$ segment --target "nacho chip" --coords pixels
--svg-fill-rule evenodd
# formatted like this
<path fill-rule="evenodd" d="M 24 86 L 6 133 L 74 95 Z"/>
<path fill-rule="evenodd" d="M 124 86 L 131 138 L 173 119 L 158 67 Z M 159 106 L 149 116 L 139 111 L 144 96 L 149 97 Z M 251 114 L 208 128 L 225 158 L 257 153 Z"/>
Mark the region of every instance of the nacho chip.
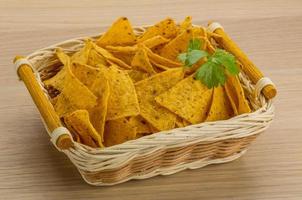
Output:
<path fill-rule="evenodd" d="M 66 68 L 66 75 L 65 77 L 62 91 L 58 96 L 55 104 L 54 107 L 57 113 L 60 117 L 67 113 L 80 109 L 89 109 L 95 106 L 96 104 L 97 97 L 82 83 L 73 75 L 69 67 L 67 65 Z"/>
<path fill-rule="evenodd" d="M 129 21 L 126 17 L 122 17 L 120 18 L 114 22 L 107 32 L 100 37 L 97 41 L 97 45 L 104 47 L 108 45 L 119 46 L 119 45 L 124 46 L 131 45 L 136 43 L 136 37 L 134 33 L 131 25 Z"/>
<path fill-rule="evenodd" d="M 119 69 L 115 66 L 111 66 L 107 71 L 109 80 L 110 88 L 110 96 L 108 102 L 107 116 L 107 120 L 112 120 L 124 117 L 138 115 L 139 113 L 139 106 L 135 88 L 131 79 L 127 73 L 127 72 Z"/>
<path fill-rule="evenodd" d="M 152 61 L 161 65 L 165 66 L 169 68 L 173 68 L 182 67 L 182 64 L 168 59 L 156 54 L 153 52 L 148 48 L 144 46 L 144 50 L 145 49 L 150 60 L 152 63 Z"/>
<path fill-rule="evenodd" d="M 139 115 L 137 116 L 130 117 L 129 122 L 131 124 L 135 127 L 137 128 L 136 133 L 137 134 L 146 133 L 150 133 L 152 132 L 149 124 L 144 118 Z"/>
<path fill-rule="evenodd" d="M 172 113 L 155 102 L 155 97 L 159 95 L 172 87 L 177 83 L 183 78 L 184 73 L 182 68 L 177 68 L 175 69 L 171 69 L 161 73 L 155 75 L 149 78 L 136 83 L 135 86 L 141 110 L 140 115 L 154 127 L 159 130 L 166 130 L 171 129 L 174 127 L 176 115 Z"/>
<path fill-rule="evenodd" d="M 105 146 L 110 146 L 118 144 L 125 142 L 129 140 L 135 139 L 136 135 L 136 127 L 135 127 L 131 124 L 129 122 L 126 118 L 119 118 L 121 119 L 111 120 L 106 122 L 105 129 L 105 133 L 104 138 Z"/>
<path fill-rule="evenodd" d="M 149 27 L 138 39 L 139 42 L 141 42 L 158 35 L 162 36 L 166 38 L 172 38 L 176 36 L 177 32 L 177 27 L 175 23 L 171 18 L 164 19 L 166 20 L 161 21 L 153 26 Z"/>
<path fill-rule="evenodd" d="M 157 63 L 152 60 L 150 60 L 151 64 L 154 66 L 156 67 L 154 68 L 157 68 L 163 71 L 165 71 L 171 69 L 171 68 L 165 66 Z"/>
<path fill-rule="evenodd" d="M 133 53 L 133 54 L 137 51 L 137 47 L 136 45 L 134 46 L 106 46 L 106 49 L 111 52 L 114 53 L 120 53 L 129 54 Z"/>
<path fill-rule="evenodd" d="M 187 29 L 187 30 L 182 32 L 182 33 L 172 40 L 160 50 L 160 54 L 161 56 L 171 60 L 174 61 L 179 62 L 179 60 L 177 58 L 177 56 L 181 53 L 185 52 L 187 49 L 189 42 L 192 37 L 192 31 L 191 29 Z"/>
<path fill-rule="evenodd" d="M 64 121 L 67 127 L 71 128 L 70 129 L 75 131 L 80 137 L 83 142 L 88 145 L 94 147 L 94 142 L 99 147 L 103 147 L 101 136 L 99 135 L 90 122 L 89 117 L 88 111 L 86 110 L 77 110 L 64 116 Z M 93 141 L 90 140 L 92 139 Z"/>
<path fill-rule="evenodd" d="M 90 88 L 94 81 L 97 76 L 98 72 L 99 74 L 99 69 L 95 68 L 96 67 L 91 67 L 91 66 L 79 63 L 73 63 L 72 66 L 72 71 L 75 76 L 86 86 L 89 88 Z"/>
<path fill-rule="evenodd" d="M 60 91 L 62 91 L 64 87 L 64 82 L 67 70 L 65 66 L 70 66 L 70 60 L 69 56 L 64 53 L 61 49 L 56 49 L 56 55 L 62 64 L 64 65 L 62 69 L 54 76 L 49 79 L 45 80 L 43 83 L 47 86 L 51 86 Z"/>
<path fill-rule="evenodd" d="M 187 16 L 184 20 L 184 21 L 180 23 L 180 33 L 181 33 L 186 30 L 192 28 L 192 18 L 191 16 Z"/>
<path fill-rule="evenodd" d="M 151 64 L 148 57 L 146 52 L 144 48 L 141 46 L 139 46 L 137 51 L 132 61 L 131 66 L 135 69 L 140 70 L 146 72 L 150 74 L 154 74 L 156 73 Z"/>
<path fill-rule="evenodd" d="M 231 118 L 234 114 L 229 100 L 225 91 L 224 87 L 220 86 L 214 88 L 214 90 L 211 104 L 206 121 L 214 121 L 223 120 Z"/>
<path fill-rule="evenodd" d="M 206 118 L 210 105 L 212 94 L 212 89 L 209 89 L 203 84 L 199 81 L 194 79 L 194 74 L 181 81 L 169 90 L 166 92 L 160 95 L 155 98 L 156 102 L 182 118 L 193 124 L 199 123 L 203 122 Z"/>
<path fill-rule="evenodd" d="M 131 66 L 130 66 L 121 60 L 113 56 L 111 53 L 104 49 L 98 46 L 90 40 L 91 41 L 87 41 L 91 43 L 93 47 L 96 51 L 98 53 L 106 58 L 107 62 L 109 62 L 111 65 L 115 65 L 114 64 L 126 69 L 131 69 Z"/>
<path fill-rule="evenodd" d="M 134 83 L 138 82 L 139 81 L 143 80 L 149 77 L 151 75 L 149 74 L 141 71 L 135 70 L 127 70 L 128 75 L 129 75 L 133 82 Z"/>
<path fill-rule="evenodd" d="M 89 110 L 90 118 L 92 124 L 95 128 L 98 133 L 101 137 L 103 142 L 104 140 L 104 131 L 107 113 L 108 102 L 110 94 L 110 87 L 108 79 L 108 77 L 106 77 L 106 73 L 103 71 L 101 71 L 96 78 L 94 82 L 91 87 L 91 91 L 98 97 L 96 106 Z"/>
<path fill-rule="evenodd" d="M 161 36 L 162 35 L 157 35 L 153 37 L 145 40 L 146 41 L 141 42 L 148 48 L 151 49 L 157 46 L 165 44 L 169 42 L 169 39 L 166 38 Z"/>
<path fill-rule="evenodd" d="M 235 115 L 239 115 L 244 113 L 248 113 L 252 111 L 251 110 L 249 106 L 248 101 L 246 100 L 244 92 L 240 82 L 237 76 L 228 76 L 227 82 L 226 82 L 224 86 L 225 90 L 230 102 L 232 107 L 235 114 Z"/>

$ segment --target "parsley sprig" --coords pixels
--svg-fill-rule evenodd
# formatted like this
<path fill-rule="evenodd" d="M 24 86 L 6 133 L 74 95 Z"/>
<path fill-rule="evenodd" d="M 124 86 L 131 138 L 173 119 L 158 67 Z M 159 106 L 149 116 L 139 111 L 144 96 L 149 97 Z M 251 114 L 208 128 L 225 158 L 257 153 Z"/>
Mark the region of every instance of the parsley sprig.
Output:
<path fill-rule="evenodd" d="M 195 75 L 196 79 L 201 81 L 209 88 L 217 87 L 217 86 L 226 84 L 227 75 L 236 75 L 239 73 L 239 69 L 237 66 L 235 57 L 231 54 L 221 49 L 217 49 L 211 56 L 205 50 L 200 50 L 201 45 L 201 41 L 198 39 L 191 39 L 188 46 L 187 52 L 179 54 L 178 58 L 185 66 L 190 67 L 196 63 L 202 58 L 207 58 L 206 62 L 200 66 Z"/>

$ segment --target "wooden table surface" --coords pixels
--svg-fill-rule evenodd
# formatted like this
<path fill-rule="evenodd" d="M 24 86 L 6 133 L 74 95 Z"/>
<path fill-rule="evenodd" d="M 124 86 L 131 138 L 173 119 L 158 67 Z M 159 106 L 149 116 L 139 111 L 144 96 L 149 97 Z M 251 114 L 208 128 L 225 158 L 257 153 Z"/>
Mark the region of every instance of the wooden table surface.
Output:
<path fill-rule="evenodd" d="M 302 32 L 302 1 L 280 0 L 270 1 L 256 0 L 252 1 L 230 0 L 187 1 L 175 0 L 171 1 L 155 0 L 121 0 L 117 1 L 103 0 L 69 1 L 65 0 L 37 1 L 0 0 L 0 135 L 0 199 L 145 199 L 217 199 L 248 200 L 263 199 L 267 200 L 286 199 L 302 199 Z M 275 100 L 276 112 L 275 120 L 271 127 L 255 141 L 251 148 L 242 158 L 230 163 L 205 167 L 201 169 L 186 171 L 167 177 L 157 177 L 141 181 L 132 181 L 113 187 L 93 187 L 84 183 L 77 171 L 65 156 L 57 151 L 50 143 L 37 111 L 22 82 L 18 81 L 11 61 L 16 54 L 25 55 L 37 49 L 71 38 L 99 33 L 118 16 L 127 16 L 136 25 L 153 23 L 167 16 L 171 16 L 177 20 L 183 19 L 187 15 L 192 15 L 196 24 L 205 24 L 210 20 L 219 21 L 250 57 L 278 87 L 278 96 Z"/>

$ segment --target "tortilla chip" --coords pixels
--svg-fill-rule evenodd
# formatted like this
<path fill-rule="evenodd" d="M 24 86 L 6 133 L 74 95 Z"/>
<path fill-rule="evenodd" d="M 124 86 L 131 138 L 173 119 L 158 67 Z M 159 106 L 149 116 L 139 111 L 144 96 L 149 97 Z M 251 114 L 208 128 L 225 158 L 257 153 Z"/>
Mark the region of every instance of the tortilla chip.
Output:
<path fill-rule="evenodd" d="M 155 98 L 156 102 L 182 118 L 193 124 L 201 123 L 206 119 L 207 113 L 209 109 L 212 95 L 212 89 L 209 89 L 203 84 L 199 81 L 194 79 L 194 74 L 181 81 L 169 90 L 166 92 L 160 95 Z"/>
<path fill-rule="evenodd" d="M 96 104 L 97 97 L 82 83 L 74 76 L 70 70 L 70 68 L 66 68 L 66 75 L 64 80 L 62 92 L 58 95 L 56 102 L 54 106 L 55 109 L 57 113 L 60 117 L 67 113 L 80 109 L 88 109 L 94 107 Z"/>
<path fill-rule="evenodd" d="M 130 117 L 129 122 L 131 124 L 135 127 L 137 128 L 136 133 L 137 134 L 146 133 L 150 133 L 152 132 L 149 124 L 144 118 L 139 115 L 137 116 Z"/>
<path fill-rule="evenodd" d="M 220 86 L 219 86 L 215 88 L 214 89 L 211 105 L 210 109 L 207 116 L 206 121 L 214 121 L 223 120 L 231 118 L 234 114 L 229 100 L 225 91 L 224 87 Z"/>
<path fill-rule="evenodd" d="M 157 63 L 152 60 L 150 60 L 151 64 L 156 67 L 154 68 L 156 69 L 157 67 L 158 70 L 165 71 L 171 69 L 171 68 L 165 66 Z"/>
<path fill-rule="evenodd" d="M 232 107 L 235 114 L 235 115 L 239 115 L 244 113 L 248 113 L 251 112 L 247 99 L 246 100 L 245 95 L 243 89 L 239 80 L 237 76 L 228 76 L 227 82 L 226 82 L 224 86 L 225 90 L 230 102 Z"/>
<path fill-rule="evenodd" d="M 111 66 L 108 70 L 107 72 L 109 80 L 110 88 L 110 94 L 108 102 L 107 116 L 107 120 L 112 120 L 124 117 L 130 116 L 134 116 L 139 114 L 139 106 L 135 88 L 131 79 L 127 73 L 126 71 L 121 70 L 116 66 Z"/>
<path fill-rule="evenodd" d="M 140 115 L 154 127 L 159 130 L 166 130 L 174 128 L 175 120 L 176 116 L 172 113 L 155 102 L 155 96 L 159 95 L 172 87 L 177 83 L 183 78 L 184 73 L 182 68 L 178 68 L 174 69 L 171 69 L 161 73 L 155 75 L 149 78 L 136 83 L 135 86 L 141 110 Z"/>
<path fill-rule="evenodd" d="M 111 52 L 114 53 L 121 53 L 128 54 L 133 53 L 133 54 L 137 51 L 137 47 L 136 45 L 134 46 L 106 46 L 106 49 Z"/>
<path fill-rule="evenodd" d="M 70 66 L 70 61 L 71 63 L 69 56 L 64 53 L 61 49 L 56 49 L 56 55 L 62 64 L 64 65 L 62 69 L 54 76 L 49 79 L 48 79 L 43 82 L 45 85 L 46 86 L 51 86 L 60 91 L 62 91 L 64 87 L 64 82 L 67 70 L 65 66 Z"/>
<path fill-rule="evenodd" d="M 118 144 L 125 142 L 129 140 L 135 139 L 136 135 L 136 127 L 135 127 L 125 118 L 121 118 L 115 120 L 107 121 L 105 127 L 105 134 L 104 136 L 105 146 L 110 146 Z"/>
<path fill-rule="evenodd" d="M 80 137 L 84 144 L 94 147 L 94 142 L 99 147 L 103 147 L 101 136 L 99 135 L 90 122 L 89 117 L 88 111 L 86 110 L 77 110 L 73 112 L 64 116 L 64 121 L 67 127 L 76 132 Z M 90 140 L 92 139 L 93 141 Z"/>
<path fill-rule="evenodd" d="M 144 46 L 144 50 L 145 49 L 150 60 L 152 63 L 152 61 L 161 65 L 165 66 L 169 68 L 176 68 L 184 66 L 181 63 L 175 62 L 166 58 L 163 57 L 157 54 L 156 54 L 153 52 L 148 48 Z"/>
<path fill-rule="evenodd" d="M 151 49 L 157 46 L 165 44 L 169 42 L 169 39 L 166 38 L 161 36 L 162 35 L 157 35 L 153 37 L 146 40 L 142 42 L 147 48 Z"/>
<path fill-rule="evenodd" d="M 205 28 L 203 27 L 196 27 L 196 26 L 192 28 L 193 36 L 194 38 L 203 37 L 207 37 L 207 32 Z"/>
<path fill-rule="evenodd" d="M 91 89 L 98 98 L 97 101 L 97 105 L 91 109 L 89 111 L 91 122 L 102 139 L 103 142 L 104 140 L 104 131 L 107 113 L 108 102 L 110 94 L 110 87 L 108 79 L 105 75 L 107 74 L 101 71 L 98 75 L 96 79 L 91 87 Z"/>
<path fill-rule="evenodd" d="M 187 29 L 187 30 L 182 32 L 182 33 L 172 40 L 160 50 L 160 54 L 161 56 L 171 60 L 174 61 L 179 62 L 179 60 L 177 58 L 177 56 L 181 53 L 185 52 L 187 50 L 189 42 L 192 37 L 192 31 L 191 29 Z"/>
<path fill-rule="evenodd" d="M 73 63 L 72 66 L 72 71 L 75 76 L 86 86 L 89 88 L 90 88 L 94 81 L 97 76 L 98 72 L 99 74 L 99 69 L 90 66 L 85 64 L 77 63 Z"/>
<path fill-rule="evenodd" d="M 146 72 L 150 74 L 154 74 L 156 73 L 151 64 L 148 57 L 146 52 L 144 48 L 141 46 L 139 46 L 137 51 L 132 61 L 131 66 L 135 69 L 140 70 Z"/>
<path fill-rule="evenodd" d="M 169 18 L 165 19 L 166 20 L 161 21 L 153 26 L 149 27 L 139 38 L 138 41 L 141 42 L 153 37 L 159 35 L 166 38 L 172 38 L 176 36 L 177 32 L 177 27 L 173 19 Z"/>
<path fill-rule="evenodd" d="M 128 75 L 129 75 L 133 82 L 134 83 L 138 82 L 139 81 L 143 80 L 149 77 L 151 75 L 149 74 L 141 71 L 135 70 L 127 70 Z"/>
<path fill-rule="evenodd" d="M 96 52 L 105 57 L 108 63 L 110 63 L 112 65 L 116 64 L 117 65 L 123 68 L 127 69 L 131 69 L 131 66 L 130 66 L 121 60 L 113 56 L 111 53 L 104 49 L 98 46 L 90 40 L 87 42 L 90 42 L 95 50 L 96 50 Z"/>
<path fill-rule="evenodd" d="M 134 33 L 131 25 L 129 21 L 126 17 L 122 17 L 120 18 L 114 22 L 107 32 L 100 37 L 97 41 L 97 45 L 104 47 L 108 45 L 119 46 L 119 45 L 124 46 L 131 45 L 136 43 L 136 37 Z"/>
<path fill-rule="evenodd" d="M 153 133 L 145 132 L 147 133 L 138 133 L 136 134 L 136 138 L 134 139 L 136 139 L 149 135 Z"/>
<path fill-rule="evenodd" d="M 184 127 L 183 120 L 181 117 L 177 116 L 176 119 L 175 123 L 175 127 L 178 128 Z"/>
<path fill-rule="evenodd" d="M 180 23 L 180 33 L 181 33 L 186 30 L 192 28 L 192 18 L 191 16 L 187 16 L 184 20 L 184 21 Z"/>

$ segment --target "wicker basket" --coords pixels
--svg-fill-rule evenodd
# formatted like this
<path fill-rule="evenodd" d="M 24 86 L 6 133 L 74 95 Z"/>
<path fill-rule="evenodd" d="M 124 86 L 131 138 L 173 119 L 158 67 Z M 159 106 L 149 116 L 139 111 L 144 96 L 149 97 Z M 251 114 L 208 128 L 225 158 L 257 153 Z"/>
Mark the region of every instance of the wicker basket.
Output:
<path fill-rule="evenodd" d="M 228 37 L 218 23 L 212 23 L 208 29 L 223 36 L 220 46 L 232 52 L 241 63 L 246 64 L 251 64 L 259 75 L 258 77 L 248 77 L 245 73 L 241 73 L 239 77 L 251 106 L 253 113 L 243 114 L 224 121 L 210 122 L 198 124 L 157 133 L 110 147 L 101 149 L 92 148 L 78 143 L 73 140 L 68 130 L 63 127 L 51 104 L 49 95 L 43 86 L 41 79 L 54 74 L 59 63 L 54 54 L 54 50 L 58 47 L 62 48 L 67 54 L 71 54 L 83 47 L 83 42 L 85 38 L 73 39 L 39 50 L 24 58 L 16 57 L 15 63 L 19 77 L 23 80 L 40 112 L 46 128 L 51 138 L 52 143 L 56 146 L 58 150 L 66 154 L 79 171 L 85 181 L 90 184 L 102 186 L 118 184 L 133 179 L 143 179 L 152 177 L 158 175 L 169 175 L 187 169 L 196 169 L 207 165 L 228 162 L 240 157 L 245 152 L 252 141 L 270 125 L 274 115 L 274 109 L 271 98 L 275 95 L 276 91 L 271 81 L 267 78 L 263 78 L 262 74 L 248 59 L 240 50 Z M 135 28 L 136 34 L 141 34 L 146 28 Z M 232 48 L 238 48 L 233 52 Z M 229 45 L 223 44 L 227 41 Z M 94 39 L 100 36 L 93 36 Z M 261 91 L 264 87 L 266 91 Z"/>

